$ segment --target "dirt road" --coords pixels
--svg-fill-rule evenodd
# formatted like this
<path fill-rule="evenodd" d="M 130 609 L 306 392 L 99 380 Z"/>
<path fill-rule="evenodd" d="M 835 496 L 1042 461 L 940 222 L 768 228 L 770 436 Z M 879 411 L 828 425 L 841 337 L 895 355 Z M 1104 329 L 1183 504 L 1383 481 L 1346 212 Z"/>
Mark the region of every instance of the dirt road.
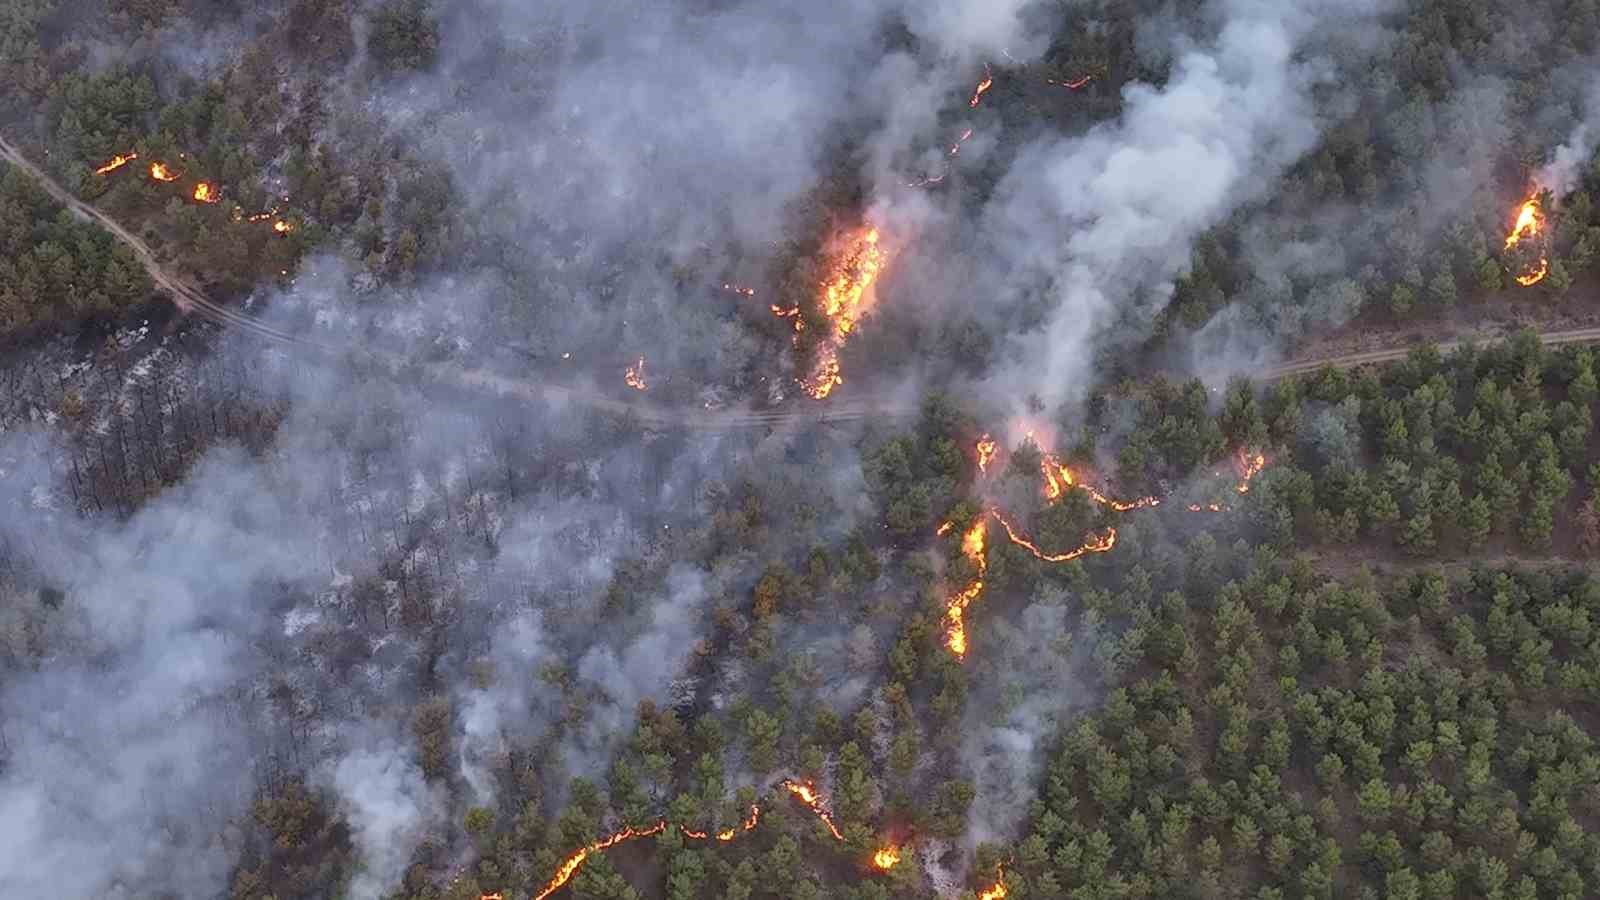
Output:
<path fill-rule="evenodd" d="M 557 403 L 577 403 L 633 417 L 645 424 L 699 430 L 722 430 L 801 423 L 857 421 L 869 417 L 900 418 L 916 415 L 917 404 L 868 396 L 849 401 L 773 411 L 740 408 L 721 410 L 663 407 L 642 398 L 620 400 L 593 389 L 576 388 L 488 371 L 437 364 L 422 368 L 434 380 L 472 390 Z M 285 332 L 209 300 L 199 289 L 165 268 L 147 243 L 103 212 L 72 195 L 26 158 L 16 147 L 0 135 L 0 158 L 26 172 L 52 197 L 79 218 L 100 225 L 131 248 L 155 284 L 169 294 L 179 309 L 232 329 L 244 331 L 268 341 L 331 354 L 355 353 L 394 372 L 415 368 L 407 358 L 361 348 L 333 346 Z M 1310 372 L 1325 366 L 1347 369 L 1401 360 L 1412 347 L 1293 360 L 1265 370 L 1260 376 L 1267 381 Z M 1542 333 L 1541 340 L 1547 345 L 1600 342 L 1600 327 Z M 1456 348 L 1458 340 L 1435 344 L 1443 354 Z"/>

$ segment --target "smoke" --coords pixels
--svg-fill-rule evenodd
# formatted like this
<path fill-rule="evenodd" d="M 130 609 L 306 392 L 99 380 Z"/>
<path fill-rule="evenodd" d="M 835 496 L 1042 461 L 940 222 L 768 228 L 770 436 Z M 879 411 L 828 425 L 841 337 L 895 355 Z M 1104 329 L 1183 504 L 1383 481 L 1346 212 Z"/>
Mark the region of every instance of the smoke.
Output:
<path fill-rule="evenodd" d="M 352 829 L 363 863 L 349 886 L 352 900 L 374 900 L 386 896 L 398 884 L 409 862 L 411 853 L 428 827 L 439 824 L 442 802 L 425 782 L 412 753 L 402 747 L 396 738 L 375 739 L 372 747 L 358 749 L 338 759 L 325 776 L 340 798 L 342 809 Z"/>
<path fill-rule="evenodd" d="M 1171 279 L 1186 269 L 1193 240 L 1233 211 L 1264 196 L 1284 169 L 1315 145 L 1321 119 L 1311 92 L 1332 77 L 1335 68 L 1326 58 L 1306 52 L 1305 40 L 1313 33 L 1361 27 L 1387 5 L 1377 0 L 1340 4 L 1222 0 L 1212 10 L 1224 21 L 1214 39 L 1180 42 L 1169 79 L 1162 87 L 1133 83 L 1123 89 L 1123 116 L 1080 137 L 1037 142 L 1021 151 L 984 215 L 1003 305 L 1044 301 L 1052 310 L 1040 333 L 1018 339 L 1026 351 L 997 377 L 1008 385 L 1021 384 L 1051 404 L 1079 397 L 1088 379 L 1094 357 L 1089 345 L 1095 331 L 1120 312 L 1123 322 L 1152 316 L 1171 293 Z"/>
<path fill-rule="evenodd" d="M 1555 149 L 1551 161 L 1538 172 L 1535 181 L 1539 187 L 1551 190 L 1558 199 L 1571 192 L 1592 160 L 1595 149 L 1595 133 L 1600 123 L 1600 77 L 1591 76 L 1591 81 L 1583 93 L 1583 118 L 1573 129 L 1569 138 Z"/>

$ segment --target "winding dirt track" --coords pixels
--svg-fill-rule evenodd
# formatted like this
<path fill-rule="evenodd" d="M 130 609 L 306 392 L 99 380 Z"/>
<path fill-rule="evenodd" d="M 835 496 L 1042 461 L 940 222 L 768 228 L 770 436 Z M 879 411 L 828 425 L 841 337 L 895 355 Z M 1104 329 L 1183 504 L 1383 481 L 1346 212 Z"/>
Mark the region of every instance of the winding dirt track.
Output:
<path fill-rule="evenodd" d="M 914 403 L 870 396 L 808 408 L 759 411 L 746 408 L 719 410 L 662 407 L 643 398 L 622 401 L 592 388 L 562 386 L 542 381 L 442 363 L 423 366 L 419 369 L 435 381 L 475 391 L 489 391 L 499 395 L 585 405 L 628 416 L 646 424 L 711 431 L 802 423 L 855 421 L 870 417 L 890 419 L 914 416 L 919 407 Z M 327 344 L 280 330 L 209 300 L 198 288 L 164 268 L 149 245 L 108 215 L 73 196 L 0 135 L 0 157 L 29 175 L 53 198 L 81 219 L 101 226 L 131 248 L 155 284 L 167 292 L 181 311 L 199 316 L 218 325 L 306 351 L 342 355 L 354 353 L 393 372 L 419 371 L 414 363 L 399 355 L 362 348 Z M 1397 348 L 1289 361 L 1263 370 L 1258 377 L 1265 381 L 1312 372 L 1324 366 L 1347 369 L 1402 360 L 1413 347 Z M 1600 327 L 1541 333 L 1540 338 L 1545 345 L 1600 342 Z M 1457 348 L 1459 341 L 1448 341 L 1435 344 L 1442 354 Z"/>

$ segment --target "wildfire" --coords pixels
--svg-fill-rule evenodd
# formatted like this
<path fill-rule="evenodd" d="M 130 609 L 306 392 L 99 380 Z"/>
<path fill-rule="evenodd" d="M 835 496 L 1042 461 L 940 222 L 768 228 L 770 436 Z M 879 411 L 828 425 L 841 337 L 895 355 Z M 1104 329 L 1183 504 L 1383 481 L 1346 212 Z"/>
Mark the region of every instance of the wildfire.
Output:
<path fill-rule="evenodd" d="M 939 536 L 943 536 L 949 533 L 953 527 L 953 523 L 947 521 L 939 526 L 936 533 Z"/>
<path fill-rule="evenodd" d="M 974 134 L 973 129 L 967 128 L 952 146 L 949 151 L 949 156 L 954 157 L 958 155 L 961 147 Z"/>
<path fill-rule="evenodd" d="M 1267 461 L 1263 453 L 1257 452 L 1252 454 L 1241 448 L 1236 455 L 1235 464 L 1241 480 L 1236 487 L 1237 492 L 1241 494 L 1249 493 L 1251 479 L 1261 472 L 1265 466 Z"/>
<path fill-rule="evenodd" d="M 969 103 L 970 108 L 977 108 L 980 102 L 982 95 L 992 87 L 993 81 L 992 74 L 987 64 L 985 66 L 985 77 L 979 82 Z"/>
<path fill-rule="evenodd" d="M 491 894 L 483 894 L 480 896 L 480 900 L 503 900 L 503 895 L 498 892 Z"/>
<path fill-rule="evenodd" d="M 103 176 L 111 172 L 121 168 L 129 163 L 138 159 L 137 154 L 131 152 L 126 155 L 116 155 L 108 162 L 94 170 L 95 176 Z"/>
<path fill-rule="evenodd" d="M 1091 537 L 1078 547 L 1066 552 L 1057 554 L 1048 554 L 1039 549 L 1034 543 L 1019 534 L 1017 530 L 996 510 L 991 510 L 990 514 L 1003 526 L 1013 544 L 1025 548 L 1042 561 L 1057 563 L 1070 561 L 1088 554 L 1108 552 L 1114 547 L 1117 533 L 1115 528 L 1107 528 L 1104 534 Z"/>
<path fill-rule="evenodd" d="M 210 204 L 216 203 L 220 200 L 220 196 L 215 192 L 211 185 L 205 182 L 201 182 L 196 185 L 192 196 L 194 200 L 198 202 Z"/>
<path fill-rule="evenodd" d="M 155 180 L 162 182 L 171 182 L 178 179 L 179 175 L 171 172 L 165 165 L 159 162 L 153 162 L 150 167 L 150 176 Z"/>
<path fill-rule="evenodd" d="M 642 392 L 648 389 L 645 377 L 645 360 L 642 355 L 635 365 L 628 366 L 625 371 L 625 383 L 630 387 Z"/>
<path fill-rule="evenodd" d="M 1071 90 L 1079 90 L 1085 86 L 1093 80 L 1093 75 L 1085 75 L 1079 78 L 1070 80 L 1059 81 L 1047 79 L 1047 84 L 1065 87 Z"/>
<path fill-rule="evenodd" d="M 880 245 L 880 233 L 876 227 L 867 226 L 848 239 L 833 274 L 822 284 L 822 311 L 832 324 L 832 333 L 819 348 L 811 377 L 802 383 L 805 389 L 814 399 L 824 399 L 843 381 L 838 356 L 839 349 L 854 330 L 870 303 L 869 291 L 887 262 L 887 251 Z M 775 314 L 784 315 L 788 313 L 774 310 Z"/>
<path fill-rule="evenodd" d="M 874 853 L 872 863 L 878 870 L 888 871 L 898 864 L 901 858 L 901 853 L 898 847 L 890 846 L 878 850 Z"/>
<path fill-rule="evenodd" d="M 567 883 L 576 873 L 591 854 L 613 847 L 621 843 L 641 837 L 651 836 L 663 832 L 668 824 L 663 820 L 648 829 L 638 830 L 630 826 L 608 837 L 590 844 L 575 852 L 564 861 L 542 891 L 534 896 L 534 900 L 544 900 Z"/>
<path fill-rule="evenodd" d="M 843 842 L 844 837 L 836 826 L 821 797 L 810 783 L 803 783 L 785 778 L 781 784 L 787 790 L 802 801 L 827 827 L 834 838 Z"/>
<path fill-rule="evenodd" d="M 981 473 L 986 473 L 989 465 L 995 457 L 998 451 L 998 444 L 986 433 L 976 444 L 977 462 Z"/>
<path fill-rule="evenodd" d="M 1548 273 L 1547 239 L 1544 235 L 1544 217 L 1536 195 L 1522 203 L 1512 229 L 1506 238 L 1504 248 L 1507 253 L 1512 255 L 1513 273 L 1515 279 L 1520 285 L 1530 286 L 1541 281 Z"/>
<path fill-rule="evenodd" d="M 965 609 L 982 594 L 987 569 L 986 550 L 986 522 L 980 517 L 965 534 L 962 541 L 962 553 L 977 567 L 977 574 L 973 580 L 947 602 L 945 633 L 947 647 L 959 658 L 964 658 L 967 650 L 967 638 L 964 620 Z"/>
<path fill-rule="evenodd" d="M 1090 496 L 1095 502 L 1119 512 L 1123 512 L 1160 505 L 1161 500 L 1156 497 L 1144 497 L 1131 501 L 1120 501 L 1108 497 L 1091 486 L 1078 484 L 1069 468 L 1052 455 L 1045 455 L 1040 463 L 1045 481 L 1045 491 L 1048 499 L 1057 500 L 1067 488 L 1078 487 Z"/>
<path fill-rule="evenodd" d="M 756 295 L 756 291 L 754 288 L 742 286 L 730 283 L 724 283 L 722 287 L 724 291 L 727 291 L 747 297 L 752 297 Z"/>
<path fill-rule="evenodd" d="M 278 220 L 273 223 L 273 229 L 276 233 L 283 234 L 287 234 L 293 232 L 295 227 L 292 223 L 286 220 Z"/>
<path fill-rule="evenodd" d="M 800 317 L 800 308 L 796 306 L 786 308 L 775 305 L 769 305 L 769 309 L 776 317 L 792 319 L 794 332 L 798 333 L 804 331 L 805 325 L 804 319 Z"/>
<path fill-rule="evenodd" d="M 1001 900 L 1007 896 L 1007 891 L 1002 880 L 997 880 L 992 887 L 979 893 L 978 900 Z M 997 879 L 1000 877 L 997 873 Z"/>
<path fill-rule="evenodd" d="M 743 823 L 742 830 L 747 831 L 752 830 L 758 825 L 760 810 L 759 805 L 752 805 L 750 816 Z M 679 825 L 680 830 L 684 836 L 692 839 L 703 840 L 710 838 L 710 832 L 693 830 L 684 825 Z M 729 828 L 716 834 L 716 839 L 721 842 L 731 842 L 737 835 L 740 828 Z"/>

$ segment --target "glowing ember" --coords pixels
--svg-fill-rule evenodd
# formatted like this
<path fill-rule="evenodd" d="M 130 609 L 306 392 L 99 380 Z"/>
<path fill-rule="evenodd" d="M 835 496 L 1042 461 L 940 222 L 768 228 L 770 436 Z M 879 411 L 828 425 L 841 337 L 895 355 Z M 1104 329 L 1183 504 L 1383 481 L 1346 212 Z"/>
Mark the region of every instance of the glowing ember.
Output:
<path fill-rule="evenodd" d="M 274 210 L 249 216 L 246 221 L 251 222 L 255 222 L 262 221 L 273 218 L 277 214 L 277 210 L 275 208 Z"/>
<path fill-rule="evenodd" d="M 156 162 L 151 164 L 150 169 L 150 176 L 155 180 L 163 182 L 169 182 L 177 180 L 179 175 L 173 173 L 162 163 Z"/>
<path fill-rule="evenodd" d="M 1504 249 L 1511 258 L 1510 262 L 1515 280 L 1524 287 L 1539 283 L 1547 275 L 1549 267 L 1547 252 L 1548 239 L 1544 232 L 1544 217 L 1536 196 L 1527 200 L 1520 206 L 1516 220 L 1505 241 Z"/>
<path fill-rule="evenodd" d="M 295 227 L 292 223 L 285 220 L 278 220 L 273 223 L 273 229 L 276 233 L 283 234 L 287 234 L 293 232 Z"/>
<path fill-rule="evenodd" d="M 756 295 L 756 289 L 729 283 L 723 283 L 723 290 L 748 297 L 752 297 Z"/>
<path fill-rule="evenodd" d="M 991 510 L 991 515 L 1002 524 L 1013 544 L 1027 549 L 1040 560 L 1048 562 L 1058 563 L 1070 561 L 1092 553 L 1104 553 L 1113 549 L 1116 539 L 1116 530 L 1109 527 L 1103 535 L 1091 537 L 1078 547 L 1066 552 L 1057 554 L 1046 554 L 1033 543 L 1024 537 L 996 510 Z"/>
<path fill-rule="evenodd" d="M 985 77 L 979 82 L 969 103 L 970 108 L 975 108 L 979 105 L 982 95 L 992 87 L 993 81 L 992 73 L 986 63 L 985 68 Z"/>
<path fill-rule="evenodd" d="M 645 378 L 645 359 L 641 356 L 635 365 L 629 366 L 625 369 L 625 383 L 630 387 L 640 391 L 648 390 Z"/>
<path fill-rule="evenodd" d="M 985 551 L 986 537 L 986 522 L 980 517 L 963 536 L 962 553 L 977 567 L 977 574 L 973 580 L 947 602 L 945 622 L 945 645 L 959 658 L 964 658 L 967 650 L 967 638 L 964 619 L 966 608 L 982 594 L 987 568 Z"/>
<path fill-rule="evenodd" d="M 998 444 L 988 434 L 984 434 L 982 438 L 976 444 L 977 462 L 981 473 L 985 473 L 998 452 Z"/>
<path fill-rule="evenodd" d="M 1047 79 L 1047 84 L 1065 87 L 1071 90 L 1077 90 L 1082 88 L 1093 80 L 1093 75 L 1085 75 L 1077 79 L 1061 81 L 1051 80 Z"/>
<path fill-rule="evenodd" d="M 822 799 L 812 784 L 798 782 L 788 779 L 784 779 L 781 785 L 792 794 L 798 798 L 822 821 L 836 840 L 844 841 L 843 835 L 836 826 Z"/>
<path fill-rule="evenodd" d="M 821 400 L 829 396 L 835 388 L 843 383 L 840 363 L 835 349 L 830 346 L 819 350 L 819 358 L 812 375 L 803 385 L 807 393 L 815 399 Z"/>
<path fill-rule="evenodd" d="M 220 198 L 209 183 L 202 182 L 197 184 L 192 195 L 194 200 L 198 202 L 210 204 L 218 202 Z"/>
<path fill-rule="evenodd" d="M 939 526 L 936 533 L 939 536 L 943 536 L 949 533 L 953 527 L 953 523 L 947 521 Z"/>
<path fill-rule="evenodd" d="M 590 844 L 574 853 L 565 860 L 543 890 L 534 896 L 534 900 L 544 900 L 567 883 L 581 867 L 589 855 L 637 838 L 659 834 L 667 828 L 666 821 L 661 821 L 648 829 L 636 830 L 630 826 L 608 837 Z"/>
<path fill-rule="evenodd" d="M 887 871 L 897 865 L 901 858 L 900 848 L 890 846 L 876 851 L 873 856 L 873 865 L 880 870 Z"/>
<path fill-rule="evenodd" d="M 129 163 L 138 159 L 137 153 L 130 153 L 126 155 L 118 155 L 113 157 L 110 161 L 94 170 L 95 176 L 103 176 L 111 172 L 121 168 Z"/>
<path fill-rule="evenodd" d="M 503 895 L 499 892 L 491 894 L 483 894 L 480 896 L 480 900 L 503 900 Z"/>
<path fill-rule="evenodd" d="M 966 140 L 970 139 L 973 134 L 973 129 L 968 128 L 963 133 L 951 147 L 949 151 L 949 156 L 954 157 L 958 155 L 962 145 Z"/>

